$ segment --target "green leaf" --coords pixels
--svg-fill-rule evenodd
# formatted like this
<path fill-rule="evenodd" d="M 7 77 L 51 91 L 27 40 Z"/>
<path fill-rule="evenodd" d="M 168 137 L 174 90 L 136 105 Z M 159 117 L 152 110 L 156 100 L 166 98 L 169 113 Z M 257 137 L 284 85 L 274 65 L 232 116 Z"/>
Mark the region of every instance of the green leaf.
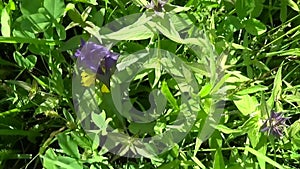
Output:
<path fill-rule="evenodd" d="M 7 80 L 4 82 L 17 85 L 28 91 L 32 90 L 31 89 L 31 85 L 30 84 L 23 81 L 11 80 Z"/>
<path fill-rule="evenodd" d="M 284 95 L 284 100 L 290 102 L 300 102 L 300 97 L 297 95 Z"/>
<path fill-rule="evenodd" d="M 83 167 L 79 160 L 78 159 L 70 158 L 72 157 L 62 156 L 58 156 L 57 159 L 57 161 L 55 161 L 55 165 L 59 166 L 59 168 L 68 169 L 76 169 L 83 168 Z"/>
<path fill-rule="evenodd" d="M 125 27 L 115 32 L 109 34 L 103 35 L 101 36 L 105 39 L 122 40 L 139 40 L 148 39 L 153 36 L 153 34 L 151 30 L 147 27 L 144 25 L 136 25 L 134 24 L 127 27 Z"/>
<path fill-rule="evenodd" d="M 134 122 L 130 123 L 129 127 L 128 128 L 130 131 L 131 132 L 134 134 L 148 134 L 153 135 L 154 133 L 154 127 L 156 123 L 155 122 L 147 123 L 132 123 Z"/>
<path fill-rule="evenodd" d="M 57 34 L 58 34 L 59 38 L 59 40 L 65 40 L 66 38 L 66 34 L 65 27 L 64 26 L 60 24 L 56 24 L 55 26 Z"/>
<path fill-rule="evenodd" d="M 235 6 L 237 13 L 239 17 L 240 18 L 242 19 L 248 15 L 248 14 L 252 12 L 255 7 L 255 1 L 253 0 L 236 0 Z"/>
<path fill-rule="evenodd" d="M 281 4 L 280 15 L 280 19 L 283 24 L 286 20 L 287 18 L 287 0 L 281 0 Z"/>
<path fill-rule="evenodd" d="M 212 88 L 212 85 L 209 83 L 208 83 L 204 85 L 201 89 L 199 94 L 201 98 L 203 98 L 209 95 Z"/>
<path fill-rule="evenodd" d="M 221 132 L 227 134 L 236 133 L 240 133 L 243 131 L 239 129 L 233 129 L 226 127 L 228 126 L 222 125 L 221 124 L 214 127 Z"/>
<path fill-rule="evenodd" d="M 9 8 L 8 10 L 7 7 L 2 10 L 1 19 L 1 30 L 2 36 L 6 37 L 10 37 L 11 33 L 11 20 L 10 16 L 8 12 Z"/>
<path fill-rule="evenodd" d="M 201 168 L 204 169 L 206 169 L 205 165 L 196 157 L 194 156 L 190 158 Z"/>
<path fill-rule="evenodd" d="M 284 167 L 275 161 L 274 161 L 268 157 L 261 153 L 247 146 L 246 145 L 245 150 L 248 151 L 254 155 L 259 159 L 264 161 L 279 169 L 285 169 Z"/>
<path fill-rule="evenodd" d="M 152 84 L 153 87 L 157 85 L 158 84 L 161 77 L 161 71 L 162 73 L 161 68 L 161 66 L 159 62 L 155 62 L 157 63 L 151 64 L 154 68 L 154 73 L 155 71 L 154 75 L 155 73 L 153 80 L 150 82 L 154 82 Z"/>
<path fill-rule="evenodd" d="M 214 108 L 210 110 L 207 111 L 209 111 L 208 113 L 204 112 L 204 115 L 201 116 L 206 116 L 205 122 L 202 122 L 202 125 L 201 130 L 200 130 L 196 139 L 196 142 L 194 150 L 194 155 L 195 157 L 198 152 L 198 150 L 199 150 L 202 143 L 215 131 L 215 127 L 220 120 L 220 114 L 222 114 L 224 110 L 221 108 Z M 212 107 L 214 107 L 210 105 L 214 103 L 208 103 L 208 105 L 205 105 L 209 107 L 209 109 Z"/>
<path fill-rule="evenodd" d="M 47 168 L 48 169 L 58 169 L 58 167 L 54 164 L 57 158 L 57 156 L 53 150 L 52 148 L 49 148 L 46 152 L 44 156 L 42 156 L 43 160 L 43 167 Z"/>
<path fill-rule="evenodd" d="M 83 35 L 76 35 L 69 39 L 60 46 L 59 50 L 61 51 L 65 51 L 73 49 L 77 49 L 78 48 L 80 44 L 80 40 L 85 38 L 84 37 Z"/>
<path fill-rule="evenodd" d="M 8 4 L 7 5 L 8 9 L 11 10 L 16 10 L 16 6 L 14 0 L 9 0 Z"/>
<path fill-rule="evenodd" d="M 81 25 L 84 25 L 85 24 L 83 19 L 78 10 L 76 9 L 74 4 L 68 4 L 66 8 L 69 9 L 66 11 L 68 11 L 67 13 L 70 18 L 72 21 Z M 73 23 L 69 23 L 71 24 L 67 27 L 67 29 L 72 27 L 70 25 Z"/>
<path fill-rule="evenodd" d="M 36 135 L 34 136 L 38 135 L 38 133 L 31 131 L 22 130 L 14 129 L 0 129 L 0 135 L 3 136 L 7 135 L 10 136 L 18 135 L 21 136 L 25 136 Z"/>
<path fill-rule="evenodd" d="M 296 3 L 292 0 L 287 0 L 289 6 L 294 10 L 298 12 L 300 11 L 298 6 L 297 3 Z"/>
<path fill-rule="evenodd" d="M 180 163 L 181 162 L 177 159 L 176 159 L 172 161 L 162 165 L 157 168 L 160 169 L 172 169 L 170 168 L 175 169 L 179 169 Z"/>
<path fill-rule="evenodd" d="M 72 139 L 73 138 L 74 138 L 74 142 L 75 140 L 79 147 L 80 146 L 82 148 L 87 149 L 91 149 L 92 145 L 92 143 L 90 139 L 87 138 L 89 137 L 83 137 L 81 133 L 76 131 L 75 131 L 71 132 Z"/>
<path fill-rule="evenodd" d="M 180 31 L 181 31 L 187 28 L 191 28 L 191 24 L 192 25 L 194 24 L 192 20 L 191 20 L 189 15 L 186 13 L 179 13 L 181 14 L 172 15 L 171 14 L 170 19 L 172 23 L 174 26 L 175 30 Z"/>
<path fill-rule="evenodd" d="M 256 86 L 252 86 L 248 88 L 242 90 L 236 93 L 236 94 L 241 95 L 249 94 L 254 93 L 261 91 L 269 90 L 268 89 L 268 87 L 261 85 L 254 85 Z"/>
<path fill-rule="evenodd" d="M 63 96 L 64 95 L 66 91 L 64 89 L 64 84 L 62 76 L 62 73 L 61 64 L 65 62 L 64 57 L 57 51 L 52 51 L 51 55 L 49 55 L 48 59 L 49 69 L 52 71 L 51 78 L 49 78 L 49 82 L 50 81 L 52 85 L 50 86 L 52 87 L 51 89 L 61 96 Z"/>
<path fill-rule="evenodd" d="M 32 74 L 30 75 L 37 81 L 39 85 L 43 87 L 45 89 L 49 89 L 49 85 L 47 84 L 47 80 L 44 78 L 39 78 L 35 76 Z"/>
<path fill-rule="evenodd" d="M 26 30 L 34 32 L 34 33 L 45 32 L 47 28 L 51 25 L 51 23 L 48 17 L 43 13 L 35 13 L 37 14 L 33 14 L 26 16 L 28 17 L 23 18 L 21 22 L 21 28 L 25 29 Z"/>
<path fill-rule="evenodd" d="M 0 58 L 0 65 L 3 65 L 16 67 L 18 66 L 13 63 L 4 59 Z M 1 37 L 0 36 L 0 38 L 1 38 Z"/>
<path fill-rule="evenodd" d="M 35 114 L 39 114 L 44 113 L 47 111 L 50 111 L 54 109 L 54 108 L 58 106 L 59 100 L 56 98 L 53 97 L 49 97 L 45 100 L 47 101 L 45 101 L 40 105 L 38 107 L 35 111 Z"/>
<path fill-rule="evenodd" d="M 132 0 L 133 2 L 134 3 L 140 6 L 144 7 L 148 4 L 147 0 Z"/>
<path fill-rule="evenodd" d="M 72 157 L 74 157 L 79 159 L 80 157 L 80 156 L 77 144 L 76 143 L 72 138 L 71 140 L 71 137 L 65 133 L 62 133 L 57 135 L 58 142 L 60 146 L 64 152 L 65 153 L 71 156 Z"/>
<path fill-rule="evenodd" d="M 20 53 L 16 51 L 15 53 L 14 51 L 14 56 L 13 54 L 14 59 L 18 65 L 22 68 L 31 70 L 35 65 L 37 61 L 37 57 L 33 55 L 30 55 L 25 58 L 25 57 L 20 54 Z"/>
<path fill-rule="evenodd" d="M 38 10 L 41 6 L 42 8 L 42 0 L 22 0 L 21 5 L 21 11 L 23 14 L 24 15 L 28 15 L 38 13 Z"/>
<path fill-rule="evenodd" d="M 169 38 L 171 40 L 178 43 L 184 43 L 180 35 L 176 29 L 174 24 L 171 19 L 169 15 L 164 15 L 164 18 L 155 18 L 154 17 L 153 22 L 148 23 L 151 25 L 151 26 L 157 28 L 157 30 L 165 36 Z"/>
<path fill-rule="evenodd" d="M 279 68 L 276 75 L 274 80 L 272 92 L 271 96 L 267 101 L 267 103 L 269 110 L 273 110 L 272 109 L 274 105 L 275 100 L 280 100 L 280 96 L 282 91 L 282 67 L 283 63 L 282 63 Z"/>
<path fill-rule="evenodd" d="M 94 13 L 92 18 L 91 18 L 93 22 L 93 24 L 94 22 L 96 26 L 101 27 L 102 27 L 104 21 L 104 17 L 106 12 L 105 8 L 101 8 L 100 10 Z"/>
<path fill-rule="evenodd" d="M 238 17 L 232 16 L 228 16 L 224 22 L 224 24 L 225 28 L 230 29 L 226 31 L 230 31 L 229 30 L 233 32 L 234 32 L 243 28 L 243 24 L 242 26 L 241 21 Z M 244 46 L 241 47 L 245 48 Z"/>
<path fill-rule="evenodd" d="M 210 95 L 211 93 L 212 95 L 218 93 L 224 85 L 227 80 L 229 79 L 231 75 L 229 74 L 227 74 L 223 76 L 219 81 L 215 81 L 216 84 L 215 85 L 211 91 Z M 214 83 L 213 81 L 212 83 Z"/>
<path fill-rule="evenodd" d="M 168 39 L 163 39 L 165 40 L 160 40 L 160 45 L 161 49 L 163 49 L 173 53 L 176 53 L 177 47 L 178 44 Z"/>
<path fill-rule="evenodd" d="M 253 65 L 259 68 L 260 69 L 268 71 L 270 71 L 270 70 L 267 66 L 266 64 L 261 61 L 259 61 L 255 59 L 256 60 L 252 60 Z"/>
<path fill-rule="evenodd" d="M 291 137 L 295 137 L 300 131 L 300 120 L 295 121 L 288 129 L 288 132 Z"/>
<path fill-rule="evenodd" d="M 214 158 L 213 168 L 216 169 L 224 169 L 225 167 L 224 161 L 221 149 L 219 147 L 215 153 Z"/>
<path fill-rule="evenodd" d="M 97 0 L 70 0 L 73 2 L 79 2 L 86 3 L 94 5 L 98 5 Z"/>
<path fill-rule="evenodd" d="M 266 0 L 254 0 L 255 2 L 255 7 L 251 13 L 251 17 L 256 18 L 260 16 L 263 10 L 264 6 L 264 1 Z"/>
<path fill-rule="evenodd" d="M 65 118 L 68 122 L 74 122 L 75 124 L 75 121 L 73 117 L 70 112 L 68 112 L 64 107 L 63 112 L 63 114 Z"/>
<path fill-rule="evenodd" d="M 254 112 L 255 111 L 257 106 L 258 106 L 258 102 L 255 97 L 252 97 L 248 95 L 244 95 L 242 96 L 238 96 L 239 100 L 234 100 L 234 103 L 241 113 L 245 116 L 246 116 Z"/>
<path fill-rule="evenodd" d="M 176 100 L 170 91 L 168 87 L 168 84 L 164 81 L 163 80 L 161 90 L 163 94 L 167 99 L 168 101 L 172 106 L 174 108 L 177 110 L 179 110 L 179 108 Z"/>
<path fill-rule="evenodd" d="M 64 0 L 44 0 L 44 7 L 49 14 L 55 19 L 56 19 L 63 15 L 65 7 Z"/>
<path fill-rule="evenodd" d="M 268 106 L 266 100 L 264 92 L 261 92 L 260 106 L 261 114 L 262 117 L 266 117 L 269 113 L 270 111 Z"/>
<path fill-rule="evenodd" d="M 245 28 L 247 32 L 253 35 L 260 35 L 266 32 L 267 28 L 266 27 L 263 23 L 256 19 L 252 18 L 250 19 L 249 19 L 243 22 Z"/>
<path fill-rule="evenodd" d="M 103 110 L 100 114 L 92 113 L 92 120 L 97 126 L 98 128 L 99 126 L 100 130 L 106 130 L 107 125 L 105 119 L 106 121 L 106 115 L 104 111 Z"/>
<path fill-rule="evenodd" d="M 56 41 L 50 40 L 40 39 L 36 38 L 36 39 L 31 38 L 15 37 L 1 37 L 0 35 L 0 43 L 10 43 L 14 44 L 19 43 L 24 43 L 37 44 L 41 44 L 53 46 L 61 43 L 60 41 Z"/>
<path fill-rule="evenodd" d="M 257 151 L 264 155 L 266 155 L 267 151 L 267 145 L 268 139 L 267 141 L 267 137 L 268 136 L 262 135 L 259 140 L 259 142 L 257 146 L 255 148 Z M 264 160 L 259 158 L 257 159 L 259 164 L 259 165 L 261 169 L 266 168 L 266 164 Z M 258 131 L 255 132 L 258 133 L 259 133 L 259 129 Z M 257 137 L 259 137 L 258 135 Z"/>

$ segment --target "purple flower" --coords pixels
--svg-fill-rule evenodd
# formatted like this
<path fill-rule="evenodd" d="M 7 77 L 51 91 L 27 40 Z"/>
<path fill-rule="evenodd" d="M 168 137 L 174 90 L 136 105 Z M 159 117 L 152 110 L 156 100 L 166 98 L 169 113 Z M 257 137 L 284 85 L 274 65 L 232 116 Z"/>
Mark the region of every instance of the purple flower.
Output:
<path fill-rule="evenodd" d="M 92 72 L 97 73 L 103 74 L 110 70 L 116 63 L 119 56 L 119 54 L 114 53 L 105 47 L 101 45 L 97 44 L 93 42 L 87 42 L 81 41 L 81 48 L 76 51 L 75 56 L 79 59 L 78 64 L 79 62 L 79 66 L 92 71 Z"/>
<path fill-rule="evenodd" d="M 273 111 L 272 111 L 270 116 L 263 124 L 261 128 L 262 133 L 267 131 L 269 135 L 270 134 L 278 138 L 283 136 L 283 130 L 286 126 L 285 122 L 290 118 L 287 118 L 283 117 L 282 113 L 277 113 Z"/>
<path fill-rule="evenodd" d="M 147 5 L 146 8 L 151 9 L 152 9 L 156 12 L 162 12 L 163 10 L 164 5 L 168 2 L 168 0 L 151 0 L 150 4 Z M 157 1 L 157 3 L 155 2 Z"/>

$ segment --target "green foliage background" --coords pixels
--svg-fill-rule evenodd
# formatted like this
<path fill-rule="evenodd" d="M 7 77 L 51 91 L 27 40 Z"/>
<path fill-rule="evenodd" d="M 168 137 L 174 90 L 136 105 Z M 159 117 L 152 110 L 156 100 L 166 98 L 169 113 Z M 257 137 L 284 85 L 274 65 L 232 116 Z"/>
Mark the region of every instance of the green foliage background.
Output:
<path fill-rule="evenodd" d="M 219 56 L 219 62 L 225 74 L 219 87 L 226 88 L 225 107 L 219 124 L 207 141 L 201 142 L 200 135 L 203 125 L 203 117 L 208 117 L 211 95 L 215 88 L 208 81 L 212 78 L 201 71 L 202 60 L 185 45 L 179 41 L 172 39 L 177 33 L 167 31 L 158 36 L 154 35 L 143 40 L 123 40 L 112 49 L 124 55 L 149 47 L 159 47 L 173 52 L 189 65 L 199 83 L 199 96 L 201 109 L 195 124 L 184 140 L 179 143 L 171 150 L 152 159 L 143 158 L 137 159 L 126 158 L 108 153 L 98 147 L 98 143 L 88 137 L 77 122 L 72 99 L 72 79 L 75 60 L 73 56 L 80 43 L 80 39 L 88 40 L 97 28 L 126 15 L 148 11 L 145 7 L 149 3 L 145 0 L 23 0 L 1 0 L 0 5 L 1 20 L 0 53 L 0 160 L 2 168 L 127 168 L 212 168 L 216 169 L 255 168 L 300 168 L 300 123 L 299 119 L 300 97 L 300 47 L 300 26 L 299 2 L 294 0 L 185 0 L 187 1 L 171 0 L 165 7 L 166 12 L 176 13 L 203 30 Z M 179 97 L 173 79 L 166 74 L 160 74 L 154 70 L 149 70 L 140 80 L 132 83 L 134 89 L 132 95 L 135 105 L 141 109 L 149 106 L 146 98 L 139 97 L 156 88 L 161 88 L 168 101 L 167 112 L 176 112 L 179 102 Z M 289 117 L 288 126 L 284 132 L 284 137 L 279 139 L 260 132 L 261 126 L 271 110 L 284 113 L 284 116 Z M 141 137 L 162 132 L 173 117 L 163 119 L 145 126 L 138 124 L 128 124 L 128 128 L 131 133 Z M 109 116 L 109 103 L 103 102 L 101 106 L 108 116 L 114 119 L 114 115 Z M 120 129 L 123 124 L 119 121 L 112 121 L 113 126 Z M 138 38 L 133 31 L 129 36 Z"/>

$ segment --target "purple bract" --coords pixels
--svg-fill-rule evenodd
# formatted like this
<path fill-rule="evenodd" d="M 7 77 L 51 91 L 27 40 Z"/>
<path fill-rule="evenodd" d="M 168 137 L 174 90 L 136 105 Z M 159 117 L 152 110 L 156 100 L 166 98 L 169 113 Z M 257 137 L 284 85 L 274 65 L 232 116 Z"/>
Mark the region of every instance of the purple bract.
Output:
<path fill-rule="evenodd" d="M 93 42 L 86 42 L 82 41 L 81 46 L 81 48 L 76 51 L 75 55 L 79 60 L 78 62 L 80 67 L 91 70 L 92 72 L 97 73 L 103 74 L 103 69 L 104 67 L 106 71 L 111 69 L 116 63 L 117 60 L 119 56 L 119 54 L 114 53 L 105 47 L 101 45 L 97 44 Z"/>
<path fill-rule="evenodd" d="M 276 137 L 282 137 L 283 135 L 284 126 L 285 128 L 286 126 L 285 122 L 290 118 L 287 118 L 283 117 L 282 113 L 277 113 L 273 111 L 272 111 L 270 116 L 263 124 L 261 128 L 261 131 L 264 132 L 268 132 L 268 134 L 270 134 Z"/>
<path fill-rule="evenodd" d="M 154 0 L 151 0 L 150 4 L 147 5 L 146 8 L 151 9 L 152 9 L 156 12 L 162 12 L 163 10 L 164 5 L 169 1 L 167 0 L 157 0 L 157 4 Z"/>

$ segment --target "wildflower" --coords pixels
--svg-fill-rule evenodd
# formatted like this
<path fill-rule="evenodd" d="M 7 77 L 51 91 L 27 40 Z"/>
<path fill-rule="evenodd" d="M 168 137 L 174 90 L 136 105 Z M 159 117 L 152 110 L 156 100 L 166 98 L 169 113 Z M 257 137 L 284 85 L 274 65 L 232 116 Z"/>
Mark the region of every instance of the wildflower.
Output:
<path fill-rule="evenodd" d="M 106 70 L 108 70 L 114 66 L 119 56 L 118 54 L 112 52 L 105 47 L 101 45 L 97 44 L 93 42 L 86 42 L 82 41 L 81 48 L 76 51 L 75 56 L 75 57 L 79 58 L 79 66 L 81 66 L 88 69 L 93 71 L 93 72 L 97 73 L 99 66 L 103 69 L 98 73 L 104 73 L 103 68 L 105 67 Z M 100 64 L 104 62 L 104 66 Z"/>
<path fill-rule="evenodd" d="M 152 9 L 156 12 L 162 12 L 163 10 L 164 5 L 169 1 L 167 0 L 151 0 L 150 4 L 147 5 L 146 8 L 151 9 Z"/>
<path fill-rule="evenodd" d="M 277 113 L 273 111 L 272 111 L 270 116 L 263 124 L 261 130 L 263 132 L 268 132 L 268 134 L 274 135 L 276 137 L 282 137 L 283 135 L 283 130 L 286 125 L 285 122 L 290 118 L 287 118 L 283 117 L 282 113 Z"/>
<path fill-rule="evenodd" d="M 82 84 L 87 87 L 93 84 L 94 84 L 95 78 L 99 76 L 104 79 L 104 83 L 109 86 L 109 79 L 111 75 L 111 70 L 115 65 L 119 56 L 119 54 L 111 52 L 110 50 L 103 46 L 95 43 L 93 42 L 86 42 L 82 41 L 81 44 L 81 48 L 76 51 L 75 55 L 79 60 L 77 65 L 85 70 L 81 73 L 82 80 Z"/>

